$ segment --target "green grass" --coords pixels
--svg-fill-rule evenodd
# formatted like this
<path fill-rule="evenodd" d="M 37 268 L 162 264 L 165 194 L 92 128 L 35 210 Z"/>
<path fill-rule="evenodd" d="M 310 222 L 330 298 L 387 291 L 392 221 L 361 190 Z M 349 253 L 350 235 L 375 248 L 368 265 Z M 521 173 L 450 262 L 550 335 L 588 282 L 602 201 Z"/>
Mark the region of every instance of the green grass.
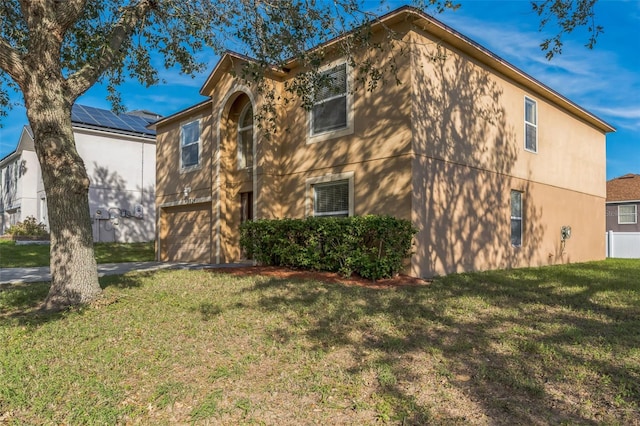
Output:
<path fill-rule="evenodd" d="M 167 271 L 102 278 L 105 297 L 92 306 L 46 315 L 32 310 L 47 294 L 47 284 L 16 285 L 0 289 L 0 424 L 378 424 L 639 424 L 640 420 L 640 260 L 608 260 L 603 262 L 447 276 L 421 287 L 381 290 L 270 277 L 237 277 L 203 271 Z"/>
<path fill-rule="evenodd" d="M 4 268 L 19 267 L 26 267 L 49 266 L 49 245 L 16 245 L 14 241 L 8 240 L 0 240 L 0 267 Z M 96 243 L 94 247 L 96 259 L 98 263 L 114 263 L 144 261 L 151 261 L 155 260 L 154 249 L 153 242 L 148 243 Z"/>

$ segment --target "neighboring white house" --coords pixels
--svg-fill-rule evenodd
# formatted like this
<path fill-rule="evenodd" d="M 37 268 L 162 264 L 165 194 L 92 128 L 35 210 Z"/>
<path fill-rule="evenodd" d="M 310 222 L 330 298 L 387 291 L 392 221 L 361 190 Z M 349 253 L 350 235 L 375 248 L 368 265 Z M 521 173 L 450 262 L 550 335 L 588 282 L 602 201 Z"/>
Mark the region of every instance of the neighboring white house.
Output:
<path fill-rule="evenodd" d="M 13 152 L 0 161 L 0 234 L 3 234 L 6 229 L 29 216 L 39 217 L 38 212 L 37 188 L 40 171 L 33 144 L 33 136 L 30 128 L 25 126 L 22 131 L 17 147 Z"/>
<path fill-rule="evenodd" d="M 117 115 L 110 111 L 81 105 L 74 105 L 72 112 L 72 121 L 77 150 L 84 161 L 91 184 L 89 190 L 89 203 L 93 226 L 94 242 L 130 242 L 151 241 L 155 240 L 155 131 L 146 128 L 161 116 L 145 111 L 138 111 Z M 0 160 L 0 234 L 4 233 L 10 226 L 31 216 L 48 225 L 47 206 L 41 171 L 34 148 L 34 139 L 30 128 L 25 125 L 15 151 Z"/>

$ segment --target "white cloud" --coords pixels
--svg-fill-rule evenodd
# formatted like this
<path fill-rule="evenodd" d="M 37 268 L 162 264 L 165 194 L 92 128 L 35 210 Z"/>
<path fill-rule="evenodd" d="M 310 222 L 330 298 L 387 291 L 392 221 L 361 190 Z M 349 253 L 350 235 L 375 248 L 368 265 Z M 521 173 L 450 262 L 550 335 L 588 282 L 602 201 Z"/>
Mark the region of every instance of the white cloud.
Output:
<path fill-rule="evenodd" d="M 588 110 L 602 117 L 616 127 L 618 131 L 625 129 L 635 133 L 640 132 L 640 98 L 630 100 L 636 104 L 634 105 L 620 106 L 609 106 L 595 105 L 587 106 Z"/>
<path fill-rule="evenodd" d="M 633 119 L 640 120 L 640 105 L 634 109 L 632 109 L 621 107 L 593 107 L 593 111 L 601 114 L 620 118 L 625 119 Z"/>
<path fill-rule="evenodd" d="M 538 46 L 544 35 L 537 31 L 521 29 L 517 18 L 512 21 L 493 22 L 454 14 L 446 17 L 445 22 L 526 72 L 539 81 L 583 106 L 590 105 L 589 110 L 617 119 L 636 119 L 635 112 L 640 111 L 640 98 L 628 95 L 640 92 L 640 78 L 636 71 L 625 67 L 618 56 L 622 53 L 596 48 L 590 51 L 578 42 L 570 39 L 565 41 L 563 53 L 548 61 Z M 637 122 L 630 123 L 623 124 L 637 126 Z"/>

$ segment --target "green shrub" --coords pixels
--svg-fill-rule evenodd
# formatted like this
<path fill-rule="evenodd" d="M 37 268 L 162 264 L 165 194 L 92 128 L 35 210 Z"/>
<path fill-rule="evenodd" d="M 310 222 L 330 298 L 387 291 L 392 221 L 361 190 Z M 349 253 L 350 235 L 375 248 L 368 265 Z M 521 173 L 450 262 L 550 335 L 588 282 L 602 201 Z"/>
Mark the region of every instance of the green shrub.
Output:
<path fill-rule="evenodd" d="M 6 232 L 7 234 L 15 236 L 22 236 L 45 237 L 49 235 L 46 230 L 46 226 L 43 222 L 38 223 L 35 217 L 29 216 L 23 221 L 11 226 Z"/>
<path fill-rule="evenodd" d="M 394 276 L 402 270 L 404 260 L 411 255 L 412 238 L 417 231 L 409 221 L 388 216 L 367 215 L 345 218 L 322 218 L 262 220 L 242 223 L 240 244 L 247 256 L 262 264 L 336 272 L 346 276 L 356 273 L 362 277 L 374 280 Z"/>

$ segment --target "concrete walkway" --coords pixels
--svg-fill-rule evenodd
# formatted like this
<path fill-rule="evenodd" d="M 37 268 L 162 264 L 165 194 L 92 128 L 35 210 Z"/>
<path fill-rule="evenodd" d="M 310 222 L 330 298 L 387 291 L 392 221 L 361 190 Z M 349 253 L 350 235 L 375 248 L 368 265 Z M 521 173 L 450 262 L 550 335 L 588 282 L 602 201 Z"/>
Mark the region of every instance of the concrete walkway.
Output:
<path fill-rule="evenodd" d="M 154 271 L 166 269 L 197 269 L 227 267 L 251 266 L 246 263 L 226 264 L 222 265 L 208 264 L 175 263 L 153 262 L 131 262 L 127 263 L 98 264 L 98 273 L 100 277 L 107 275 L 120 275 L 134 271 L 142 272 L 147 271 Z M 50 267 L 45 267 L 4 268 L 0 268 L 0 286 L 4 284 L 9 284 L 50 281 Z"/>

